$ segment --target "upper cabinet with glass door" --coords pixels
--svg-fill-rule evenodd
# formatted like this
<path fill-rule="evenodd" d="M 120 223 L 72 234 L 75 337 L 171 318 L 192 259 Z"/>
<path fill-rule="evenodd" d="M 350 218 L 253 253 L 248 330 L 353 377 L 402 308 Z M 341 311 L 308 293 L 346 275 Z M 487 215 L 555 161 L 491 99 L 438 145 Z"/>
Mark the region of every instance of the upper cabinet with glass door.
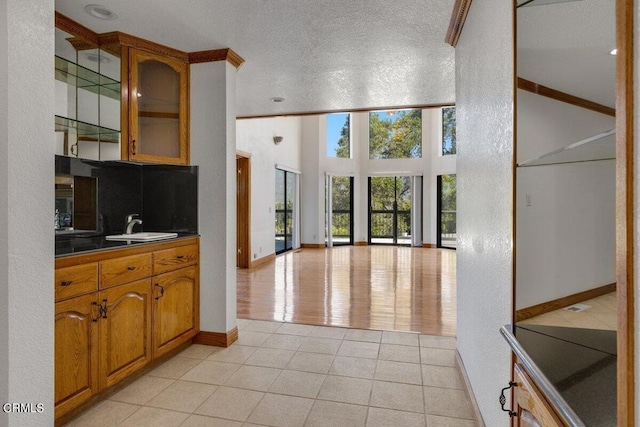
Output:
<path fill-rule="evenodd" d="M 128 156 L 130 160 L 149 162 L 175 164 L 189 164 L 188 123 L 188 64 L 177 59 L 131 48 L 129 52 L 129 115 L 130 119 Z"/>
<path fill-rule="evenodd" d="M 98 46 L 56 28 L 55 35 L 55 154 L 97 160 L 120 160 L 120 58 L 112 53 L 102 50 Z"/>

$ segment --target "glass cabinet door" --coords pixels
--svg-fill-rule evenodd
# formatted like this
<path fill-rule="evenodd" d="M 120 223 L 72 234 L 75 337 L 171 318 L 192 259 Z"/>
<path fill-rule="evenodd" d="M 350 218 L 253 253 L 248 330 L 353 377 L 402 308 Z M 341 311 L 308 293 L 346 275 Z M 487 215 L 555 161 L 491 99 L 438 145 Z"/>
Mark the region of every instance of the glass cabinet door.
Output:
<path fill-rule="evenodd" d="M 187 107 L 188 103 L 188 65 L 180 60 L 131 49 L 130 58 L 130 116 L 129 159 L 148 162 L 176 164 L 189 164 L 187 135 L 188 131 Z"/>

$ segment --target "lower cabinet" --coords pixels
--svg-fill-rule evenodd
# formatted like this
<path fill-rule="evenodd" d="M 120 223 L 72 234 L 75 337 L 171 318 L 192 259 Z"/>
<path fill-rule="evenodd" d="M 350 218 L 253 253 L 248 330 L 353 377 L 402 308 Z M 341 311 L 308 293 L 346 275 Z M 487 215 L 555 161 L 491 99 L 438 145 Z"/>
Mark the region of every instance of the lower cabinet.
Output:
<path fill-rule="evenodd" d="M 104 390 L 116 384 L 145 366 L 154 359 L 165 354 L 187 342 L 199 332 L 199 288 L 198 243 L 197 238 L 172 245 L 167 243 L 148 246 L 146 253 L 140 248 L 132 256 L 131 251 L 112 252 L 78 257 L 77 266 L 71 258 L 56 264 L 56 283 L 60 282 L 60 292 L 56 292 L 55 315 L 55 417 L 59 418 Z M 160 274 L 155 274 L 154 264 L 172 266 L 159 268 Z M 111 266 L 121 266 L 122 272 L 111 271 Z M 141 271 L 147 271 L 145 278 L 140 278 Z M 78 270 L 87 274 L 79 275 Z"/>
<path fill-rule="evenodd" d="M 514 388 L 516 411 L 516 427 L 560 427 L 564 426 L 544 397 L 530 378 L 529 376 L 519 364 L 516 364 L 514 368 L 514 379 L 518 386 Z"/>
<path fill-rule="evenodd" d="M 100 314 L 98 308 L 97 293 L 79 297 L 55 304 L 55 416 L 58 417 L 92 397 L 99 390 L 98 373 L 98 322 Z"/>
<path fill-rule="evenodd" d="M 106 290 L 99 293 L 103 309 L 103 316 L 100 320 L 100 382 L 101 388 L 110 387 L 147 364 L 152 358 L 151 331 L 151 279 L 146 279 Z"/>
<path fill-rule="evenodd" d="M 155 294 L 153 304 L 154 330 L 154 358 L 162 355 L 175 348 L 185 341 L 196 335 L 198 331 L 199 316 L 198 312 L 199 298 L 197 267 L 189 267 L 154 277 L 153 284 Z"/>

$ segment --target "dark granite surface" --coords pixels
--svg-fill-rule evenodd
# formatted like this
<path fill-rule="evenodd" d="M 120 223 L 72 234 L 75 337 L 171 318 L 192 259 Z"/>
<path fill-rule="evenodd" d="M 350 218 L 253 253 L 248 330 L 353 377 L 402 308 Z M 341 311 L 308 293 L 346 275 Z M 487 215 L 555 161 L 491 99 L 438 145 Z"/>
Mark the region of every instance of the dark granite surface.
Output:
<path fill-rule="evenodd" d="M 616 426 L 616 332 L 599 330 L 521 324 L 514 327 L 514 333 L 518 341 L 532 360 L 554 386 L 567 403 L 587 426 Z"/>
<path fill-rule="evenodd" d="M 155 243 L 170 241 L 185 238 L 197 236 L 199 234 L 191 233 L 178 233 L 178 237 L 172 239 L 158 240 L 147 242 L 119 241 L 114 241 L 106 240 L 104 236 L 71 237 L 71 238 L 55 240 L 55 254 L 56 258 L 65 256 L 76 255 L 82 253 L 88 253 L 112 249 L 116 249 Z"/>

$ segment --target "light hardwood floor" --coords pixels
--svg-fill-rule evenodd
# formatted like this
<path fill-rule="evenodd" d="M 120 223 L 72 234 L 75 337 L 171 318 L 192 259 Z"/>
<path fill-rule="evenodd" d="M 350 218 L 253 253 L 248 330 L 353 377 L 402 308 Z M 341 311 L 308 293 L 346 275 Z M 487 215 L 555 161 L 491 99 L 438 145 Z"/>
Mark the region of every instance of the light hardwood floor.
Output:
<path fill-rule="evenodd" d="M 454 336 L 456 331 L 456 252 L 451 250 L 384 246 L 370 246 L 360 247 L 345 246 L 328 249 L 304 249 L 280 255 L 274 261 L 253 269 L 238 269 L 237 291 L 238 317 L 243 319 L 266 320 L 316 325 L 419 332 L 425 334 Z"/>

